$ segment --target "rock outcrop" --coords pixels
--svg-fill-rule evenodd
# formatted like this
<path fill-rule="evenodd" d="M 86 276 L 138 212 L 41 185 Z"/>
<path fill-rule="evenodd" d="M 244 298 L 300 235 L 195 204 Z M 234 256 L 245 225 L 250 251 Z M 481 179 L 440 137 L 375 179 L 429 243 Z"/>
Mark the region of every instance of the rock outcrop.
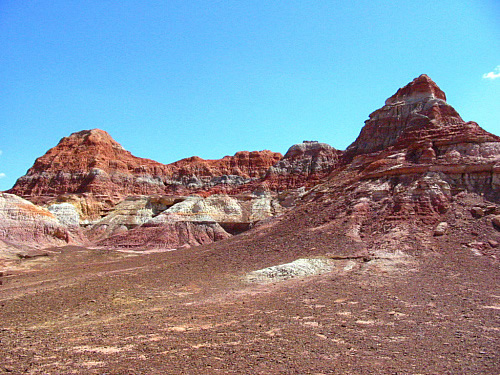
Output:
<path fill-rule="evenodd" d="M 79 240 L 78 233 L 73 233 L 52 214 L 49 210 L 35 205 L 28 201 L 14 195 L 6 193 L 0 193 L 0 241 L 2 242 L 4 250 L 0 252 L 0 256 L 8 250 L 10 244 L 12 248 L 28 250 L 50 246 L 61 246 Z"/>
<path fill-rule="evenodd" d="M 468 227 L 472 225 L 469 221 L 473 201 L 476 205 L 500 204 L 500 137 L 486 132 L 475 123 L 463 121 L 459 115 L 445 100 L 445 95 L 429 77 L 422 75 L 406 86 L 398 90 L 396 94 L 387 100 L 385 106 L 371 114 L 357 139 L 346 151 L 342 158 L 340 167 L 333 171 L 324 184 L 320 184 L 309 192 L 305 199 L 325 202 L 332 219 L 331 228 L 342 231 L 349 240 L 369 252 L 390 251 L 414 252 L 432 249 L 435 243 L 434 235 L 446 237 L 447 229 L 453 225 Z"/>
<path fill-rule="evenodd" d="M 154 196 L 132 196 L 128 197 L 110 210 L 106 216 L 89 226 L 86 233 L 88 237 L 94 241 L 101 240 L 116 234 L 125 232 L 141 225 L 147 222 L 168 208 L 182 201 L 187 197 L 171 196 L 166 196 L 156 195 Z"/>
<path fill-rule="evenodd" d="M 284 156 L 269 151 L 243 152 L 216 161 L 192 157 L 167 165 L 136 157 L 127 152 L 105 132 L 100 130 L 83 131 L 66 138 L 36 161 L 26 176 L 20 178 L 11 191 L 41 203 L 50 203 L 50 208 L 64 228 L 73 227 L 78 219 L 90 238 L 101 246 L 139 249 L 190 246 L 217 241 L 247 230 L 260 221 L 266 229 L 275 226 L 268 219 L 278 216 L 283 229 L 283 240 L 292 233 L 299 232 L 294 238 L 316 236 L 320 231 L 325 238 L 320 246 L 330 246 L 332 241 L 350 257 L 383 252 L 409 252 L 434 248 L 436 241 L 443 241 L 461 225 L 472 228 L 471 220 L 480 221 L 482 226 L 473 232 L 488 231 L 492 236 L 479 242 L 486 244 L 499 242 L 497 216 L 500 211 L 500 137 L 487 132 L 474 122 L 465 122 L 447 102 L 445 94 L 428 76 L 422 75 L 400 89 L 370 116 L 355 142 L 343 153 L 326 144 L 310 141 L 292 146 Z"/>
<path fill-rule="evenodd" d="M 213 221 L 187 221 L 180 215 L 171 215 L 160 222 L 149 222 L 129 231 L 116 234 L 99 242 L 98 245 L 115 249 L 118 248 L 134 250 L 143 250 L 160 248 L 173 250 L 182 247 L 196 246 L 210 243 L 225 239 L 231 236 L 220 225 Z"/>
<path fill-rule="evenodd" d="M 205 160 L 198 157 L 187 158 L 171 164 L 165 165 L 149 159 L 137 158 L 127 151 L 106 132 L 98 129 L 77 132 L 62 139 L 57 146 L 51 149 L 43 156 L 37 159 L 26 175 L 18 179 L 14 187 L 8 191 L 36 203 L 44 204 L 56 200 L 60 195 L 76 194 L 79 200 L 98 202 L 103 210 L 112 206 L 130 195 L 140 195 L 189 193 L 195 191 L 206 190 L 218 185 L 227 186 L 237 186 L 265 176 L 269 167 L 281 159 L 281 154 L 268 151 L 239 152 L 232 156 L 227 156 L 218 160 Z M 90 217 L 83 212 L 83 218 Z"/>
<path fill-rule="evenodd" d="M 196 196 L 192 196 L 181 202 L 172 206 L 150 221 L 150 223 L 159 224 L 163 222 L 169 222 L 169 216 L 175 215 L 177 221 L 211 221 L 216 222 L 222 226 L 226 231 L 232 234 L 241 233 L 260 221 L 280 214 L 283 210 L 277 198 L 269 193 L 263 193 L 261 194 L 249 194 L 236 196 L 220 195 L 214 195 L 204 198 Z"/>
<path fill-rule="evenodd" d="M 231 196 L 218 194 L 207 197 L 193 196 L 172 198 L 170 202 L 166 202 L 168 197 L 163 197 L 163 202 L 159 204 L 157 198 L 145 197 L 130 197 L 120 204 L 104 218 L 93 225 L 87 234 L 92 240 L 100 240 L 99 245 L 106 246 L 128 247 L 128 243 L 140 243 L 139 238 L 147 238 L 147 243 L 142 244 L 142 248 L 156 248 L 166 246 L 175 247 L 210 243 L 245 231 L 258 222 L 275 216 L 283 212 L 283 208 L 279 203 L 277 196 L 268 193 Z M 182 244 L 183 239 L 188 242 Z"/>
<path fill-rule="evenodd" d="M 476 122 L 464 122 L 460 116 L 445 100 L 445 95 L 429 77 L 422 75 L 406 86 L 398 90 L 396 94 L 387 100 L 385 106 L 371 114 L 358 138 L 346 151 L 342 162 L 353 168 L 363 168 L 364 178 L 371 179 L 390 176 L 401 176 L 435 174 L 444 176 L 453 194 L 466 190 L 482 194 L 495 201 L 500 200 L 500 138 L 480 128 Z"/>
<path fill-rule="evenodd" d="M 49 206 L 48 209 L 57 219 L 61 223 L 66 226 L 71 227 L 80 228 L 80 215 L 75 206 L 69 203 L 56 203 Z"/>
<path fill-rule="evenodd" d="M 265 185 L 274 190 L 281 191 L 301 187 L 310 187 L 315 185 L 331 172 L 336 167 L 343 152 L 334 148 L 326 143 L 320 143 L 316 141 L 304 141 L 303 143 L 294 145 L 289 149 L 283 158 L 269 169 L 265 179 Z"/>

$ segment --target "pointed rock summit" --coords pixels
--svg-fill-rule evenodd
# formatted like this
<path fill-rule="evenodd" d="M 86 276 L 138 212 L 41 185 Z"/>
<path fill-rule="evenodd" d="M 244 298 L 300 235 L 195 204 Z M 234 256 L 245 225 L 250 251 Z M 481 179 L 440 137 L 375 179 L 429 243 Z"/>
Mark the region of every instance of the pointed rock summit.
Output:
<path fill-rule="evenodd" d="M 459 136 L 462 142 L 467 137 L 471 141 L 479 140 L 483 141 L 490 140 L 498 141 L 498 138 L 483 130 L 473 122 L 465 122 L 453 107 L 446 103 L 446 94 L 426 75 L 421 75 L 399 90 L 385 102 L 384 106 L 371 114 L 356 141 L 347 148 L 344 161 L 350 162 L 357 155 L 367 154 L 381 151 L 391 147 L 396 149 L 407 147 L 412 143 L 419 142 L 441 137 Z"/>
<path fill-rule="evenodd" d="M 425 74 L 422 74 L 404 87 L 399 89 L 393 96 L 386 100 L 385 104 L 390 105 L 398 102 L 416 100 L 421 100 L 425 98 L 436 98 L 441 100 L 446 101 L 446 97 L 445 93 L 441 90 L 433 80 Z"/>

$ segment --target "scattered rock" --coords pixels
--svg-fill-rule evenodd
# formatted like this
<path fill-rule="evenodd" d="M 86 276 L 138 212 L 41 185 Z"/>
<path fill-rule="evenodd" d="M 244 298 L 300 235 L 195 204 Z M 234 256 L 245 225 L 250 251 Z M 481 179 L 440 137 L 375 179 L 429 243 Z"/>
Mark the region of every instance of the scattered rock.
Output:
<path fill-rule="evenodd" d="M 436 227 L 434 231 L 434 236 L 441 236 L 447 233 L 449 226 L 447 222 L 440 222 Z"/>
<path fill-rule="evenodd" d="M 485 209 L 485 213 L 486 215 L 495 214 L 500 214 L 500 208 L 498 206 L 494 205 L 487 205 Z"/>
<path fill-rule="evenodd" d="M 247 281 L 252 282 L 263 282 L 261 283 L 281 281 L 293 278 L 316 275 L 331 271 L 334 266 L 332 259 L 309 258 L 304 259 L 298 259 L 293 262 L 269 267 L 251 272 L 247 276 Z"/>
<path fill-rule="evenodd" d="M 480 207 L 474 207 L 471 209 L 471 213 L 474 218 L 480 218 L 484 216 L 485 215 L 485 211 Z"/>
<path fill-rule="evenodd" d="M 498 230 L 500 230 L 500 215 L 497 215 L 492 218 L 492 223 L 494 227 Z"/>
<path fill-rule="evenodd" d="M 491 240 L 488 240 L 489 245 L 493 248 L 497 248 L 499 245 L 499 243 L 497 241 L 493 240 L 489 239 Z"/>

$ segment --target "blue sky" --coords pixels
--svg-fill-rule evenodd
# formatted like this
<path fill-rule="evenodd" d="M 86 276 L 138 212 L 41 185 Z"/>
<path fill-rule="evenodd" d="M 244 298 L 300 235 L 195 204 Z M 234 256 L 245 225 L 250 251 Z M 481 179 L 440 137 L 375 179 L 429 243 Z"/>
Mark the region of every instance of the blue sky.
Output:
<path fill-rule="evenodd" d="M 167 163 L 194 155 L 204 158 L 219 158 L 243 150 L 271 150 L 285 153 L 290 145 L 307 140 L 318 140 L 343 150 L 355 139 L 369 114 L 383 105 L 385 99 L 421 73 L 426 73 L 446 92 L 449 102 L 467 120 L 477 121 L 485 130 L 500 134 L 500 2 L 495 0 L 385 1 L 259 0 L 219 1 L 215 0 L 121 1 L 0 0 L 0 190 L 8 189 L 42 155 L 63 137 L 83 129 L 102 128 L 135 155 Z"/>

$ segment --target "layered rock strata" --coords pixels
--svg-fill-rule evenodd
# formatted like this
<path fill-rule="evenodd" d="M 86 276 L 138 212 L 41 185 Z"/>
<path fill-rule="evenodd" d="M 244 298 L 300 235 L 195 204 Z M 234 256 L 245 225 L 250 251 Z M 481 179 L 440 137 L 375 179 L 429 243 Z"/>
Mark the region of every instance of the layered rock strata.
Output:
<path fill-rule="evenodd" d="M 129 231 L 116 234 L 99 242 L 98 245 L 105 247 L 138 250 L 154 249 L 156 248 L 173 250 L 180 247 L 187 247 L 207 244 L 228 238 L 231 236 L 217 223 L 213 221 L 185 221 L 181 215 L 172 215 L 160 223 L 156 222 L 149 222 L 142 225 Z"/>
<path fill-rule="evenodd" d="M 258 222 L 277 215 L 284 211 L 276 196 L 269 194 L 251 194 L 232 197 L 227 195 L 212 195 L 208 197 L 193 196 L 180 198 L 178 202 L 161 211 L 158 207 L 152 209 L 149 197 L 140 197 L 130 198 L 118 205 L 114 211 L 92 226 L 88 234 L 92 239 L 101 239 L 100 246 L 128 247 L 128 243 L 140 243 L 139 238 L 147 238 L 147 242 L 142 245 L 143 249 L 167 246 L 178 247 L 184 245 L 183 240 L 189 245 L 204 244 L 226 238 L 230 236 L 247 230 Z"/>
<path fill-rule="evenodd" d="M 127 151 L 106 132 L 98 129 L 77 132 L 62 139 L 57 146 L 51 149 L 43 156 L 37 159 L 26 175 L 20 178 L 9 192 L 38 203 L 47 203 L 64 194 L 76 194 L 80 197 L 91 194 L 89 200 L 93 200 L 108 208 L 130 195 L 142 195 L 184 193 L 206 189 L 219 185 L 237 186 L 264 176 L 269 167 L 281 159 L 281 154 L 268 151 L 239 152 L 232 156 L 227 156 L 218 160 L 205 160 L 198 157 L 187 158 L 171 164 L 165 165 L 149 159 L 137 158 Z"/>
<path fill-rule="evenodd" d="M 266 186 L 273 190 L 281 191 L 301 187 L 309 187 L 313 186 L 326 176 L 336 167 L 343 152 L 334 148 L 328 144 L 315 141 L 305 141 L 302 143 L 291 146 L 283 158 L 274 165 L 270 167 L 266 175 L 265 182 Z"/>
<path fill-rule="evenodd" d="M 371 114 L 357 139 L 346 151 L 341 162 L 342 166 L 333 171 L 325 183 L 313 188 L 304 199 L 327 203 L 332 218 L 329 227 L 333 230 L 341 230 L 351 242 L 352 249 L 358 246 L 368 252 L 377 253 L 391 251 L 415 252 L 435 249 L 436 241 L 433 237 L 446 234 L 449 227 L 461 226 L 468 228 L 473 226 L 469 212 L 475 204 L 494 208 L 490 210 L 492 216 L 500 202 L 500 138 L 483 130 L 476 123 L 463 121 L 456 111 L 445 101 L 445 95 L 429 77 L 422 75 L 406 86 L 398 90 L 396 94 L 387 100 L 385 106 Z M 493 234 L 492 218 L 483 221 L 483 227 Z"/>
<path fill-rule="evenodd" d="M 187 197 L 171 196 L 165 196 L 157 195 L 155 196 L 132 196 L 128 197 L 110 210 L 108 214 L 101 219 L 91 225 L 88 225 L 87 236 L 94 241 L 100 240 L 116 234 L 124 232 L 141 225 L 147 222 L 168 208 L 182 201 Z"/>
<path fill-rule="evenodd" d="M 53 213 L 46 209 L 35 205 L 30 202 L 12 194 L 4 193 L 0 193 L 0 240 L 5 253 L 10 244 L 14 249 L 21 248 L 27 249 L 34 248 L 41 248 L 51 246 L 60 246 L 79 241 L 79 234 L 72 233 L 67 226 L 60 222 Z"/>
<path fill-rule="evenodd" d="M 500 137 L 487 132 L 473 122 L 465 122 L 446 101 L 446 96 L 429 77 L 422 75 L 398 91 L 379 109 L 371 114 L 355 142 L 343 153 L 325 144 L 310 142 L 292 146 L 283 159 L 272 153 L 242 153 L 216 161 L 208 161 L 193 157 L 168 165 L 134 157 L 102 131 L 84 131 L 63 139 L 57 147 L 38 160 L 27 176 L 21 178 L 13 189 L 40 202 L 55 201 L 51 209 L 62 223 L 73 225 L 78 215 L 82 224 L 88 226 L 90 235 L 100 246 L 139 249 L 190 246 L 221 240 L 250 228 L 260 221 L 260 230 L 274 239 L 265 246 L 286 248 L 286 241 L 298 241 L 307 247 L 309 237 L 327 249 L 333 245 L 347 257 L 381 256 L 437 249 L 438 241 L 445 241 L 449 233 L 459 233 L 460 227 L 478 235 L 485 232 L 491 238 L 481 238 L 482 249 L 500 241 L 498 234 L 500 207 Z M 293 207 L 285 215 L 283 207 Z M 145 195 L 124 199 L 126 195 Z M 278 220 L 266 220 L 280 215 Z M 186 196 L 195 191 L 197 196 Z"/>

